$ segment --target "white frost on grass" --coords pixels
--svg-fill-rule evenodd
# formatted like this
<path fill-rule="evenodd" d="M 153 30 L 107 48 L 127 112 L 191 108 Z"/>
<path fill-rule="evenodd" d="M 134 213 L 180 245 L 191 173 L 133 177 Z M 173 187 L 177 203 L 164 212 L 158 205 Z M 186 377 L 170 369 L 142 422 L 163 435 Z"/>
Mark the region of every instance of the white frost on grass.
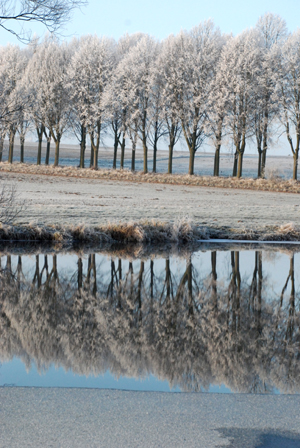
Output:
<path fill-rule="evenodd" d="M 22 446 L 27 447 L 80 448 L 95 447 L 122 448 L 133 447 L 212 448 L 228 446 L 236 448 L 256 448 L 258 439 L 267 434 L 277 434 L 287 441 L 285 448 L 294 448 L 300 445 L 300 396 L 281 396 L 210 394 L 189 394 L 138 392 L 130 392 L 109 390 L 12 388 L 0 388 L 1 415 L 0 426 L 0 447 L 18 448 Z M 284 434 L 288 434 L 295 439 L 295 444 L 289 443 L 290 437 Z"/>

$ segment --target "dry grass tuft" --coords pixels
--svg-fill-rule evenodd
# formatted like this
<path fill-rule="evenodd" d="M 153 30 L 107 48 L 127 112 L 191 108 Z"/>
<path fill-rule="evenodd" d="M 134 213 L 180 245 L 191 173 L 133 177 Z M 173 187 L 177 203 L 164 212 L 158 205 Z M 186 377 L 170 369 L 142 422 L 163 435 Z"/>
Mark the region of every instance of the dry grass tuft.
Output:
<path fill-rule="evenodd" d="M 285 177 L 283 173 L 280 169 L 276 168 L 266 168 L 265 175 L 265 176 L 268 181 L 275 182 L 279 182 L 286 178 Z"/>
<path fill-rule="evenodd" d="M 106 229 L 112 239 L 117 242 L 124 242 L 128 243 L 135 242 L 144 242 L 146 238 L 143 226 L 137 223 L 131 222 L 126 223 L 109 223 Z"/>
<path fill-rule="evenodd" d="M 80 244 L 95 245 L 104 244 L 108 245 L 121 244 L 159 245 L 164 244 L 186 245 L 198 243 L 202 240 L 219 239 L 229 239 L 239 241 L 243 240 L 250 241 L 300 241 L 300 228 L 293 223 L 289 223 L 282 226 L 267 226 L 262 228 L 248 229 L 236 229 L 228 227 L 221 227 L 209 228 L 197 226 L 187 220 L 181 220 L 174 223 L 162 222 L 154 221 L 146 221 L 123 223 L 110 223 L 106 225 L 95 227 L 82 225 L 76 226 L 40 226 L 32 224 L 24 226 L 12 226 L 0 224 L 0 241 L 15 241 L 60 244 L 68 247 Z"/>

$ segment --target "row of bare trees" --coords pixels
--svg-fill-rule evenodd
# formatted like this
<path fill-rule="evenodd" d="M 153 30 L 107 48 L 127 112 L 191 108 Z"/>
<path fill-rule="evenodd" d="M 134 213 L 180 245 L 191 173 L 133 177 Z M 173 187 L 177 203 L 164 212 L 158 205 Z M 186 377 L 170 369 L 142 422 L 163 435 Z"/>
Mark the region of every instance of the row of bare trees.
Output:
<path fill-rule="evenodd" d="M 100 374 L 110 368 L 113 374 L 135 376 L 153 373 L 161 378 L 166 378 L 172 387 L 179 386 L 184 390 L 206 390 L 210 384 L 225 384 L 233 390 L 248 392 L 268 392 L 275 388 L 285 391 L 299 391 L 300 384 L 299 367 L 299 298 L 295 284 L 294 254 L 290 255 L 286 281 L 278 295 L 271 296 L 267 277 L 264 273 L 262 251 L 256 251 L 252 276 L 241 275 L 239 251 L 232 251 L 230 255 L 227 278 L 217 278 L 217 252 L 211 252 L 211 273 L 202 275 L 196 256 L 187 255 L 184 268 L 179 275 L 170 258 L 135 261 L 113 258 L 104 265 L 99 255 L 90 254 L 87 261 L 78 255 L 77 271 L 67 277 L 64 271 L 59 272 L 59 255 L 37 255 L 34 270 L 23 269 L 23 257 L 18 255 L 17 262 L 9 255 L 1 257 L 0 294 L 0 357 L 2 361 L 18 356 L 29 366 L 33 362 L 41 368 L 54 364 L 81 374 Z"/>
<path fill-rule="evenodd" d="M 120 147 L 120 167 L 124 168 L 124 157 L 126 145 L 131 147 L 131 169 L 135 171 L 135 153 L 138 142 L 143 148 L 143 172 L 148 173 L 148 149 L 153 151 L 153 173 L 157 168 L 157 148 L 163 140 L 169 149 L 168 173 L 172 173 L 173 148 L 180 139 L 184 141 L 189 152 L 189 174 L 194 174 L 195 155 L 204 142 L 209 142 L 215 149 L 214 175 L 220 175 L 220 153 L 222 145 L 231 143 L 234 149 L 233 176 L 241 177 L 246 143 L 250 140 L 256 144 L 258 153 L 258 177 L 264 176 L 269 143 L 276 135 L 285 134 L 294 159 L 293 178 L 296 179 L 300 144 L 300 30 L 288 34 L 285 21 L 276 15 L 266 14 L 260 18 L 255 27 L 235 36 L 224 35 L 209 20 L 188 31 L 183 31 L 160 42 L 145 34 L 126 35 L 117 42 L 108 38 L 88 35 L 63 44 L 50 37 L 41 42 L 34 41 L 25 49 L 12 46 L 2 47 L 0 53 L 0 161 L 5 135 L 9 140 L 8 162 L 12 163 L 15 134 L 20 136 L 20 162 L 24 161 L 24 144 L 26 132 L 34 130 L 38 138 L 37 165 L 42 161 L 42 140 L 47 139 L 45 163 L 49 163 L 51 139 L 55 145 L 55 167 L 59 162 L 59 146 L 64 133 L 75 134 L 80 144 L 79 166 L 83 167 L 88 136 L 91 147 L 90 166 L 97 168 L 100 143 L 109 134 L 113 141 L 113 168 L 117 167 L 117 152 Z"/>

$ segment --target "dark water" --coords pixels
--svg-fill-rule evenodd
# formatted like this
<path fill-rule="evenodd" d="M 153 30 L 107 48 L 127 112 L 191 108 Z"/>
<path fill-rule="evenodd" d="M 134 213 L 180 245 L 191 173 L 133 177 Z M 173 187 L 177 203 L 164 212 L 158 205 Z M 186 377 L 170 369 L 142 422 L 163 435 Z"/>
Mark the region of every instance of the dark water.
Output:
<path fill-rule="evenodd" d="M 208 152 L 197 152 L 195 155 L 195 163 L 194 170 L 197 175 L 210 176 L 213 174 L 214 156 L 214 152 L 206 151 Z M 60 150 L 59 164 L 62 166 L 73 166 L 75 167 L 79 165 L 79 145 L 71 145 L 66 148 L 63 144 Z M 173 174 L 187 174 L 189 163 L 189 152 L 175 151 L 173 159 Z M 245 154 L 243 165 L 243 177 L 257 178 L 257 154 Z M 105 149 L 101 148 L 98 162 L 99 168 L 111 169 L 113 165 L 113 148 L 107 148 Z M 225 153 L 221 155 L 220 175 L 225 177 L 232 176 L 233 160 L 233 155 Z M 157 157 L 157 173 L 166 173 L 168 169 L 168 155 L 167 151 L 159 151 Z M 31 143 L 25 147 L 24 162 L 35 165 L 37 160 L 37 147 Z M 136 171 L 143 171 L 143 158 L 142 151 L 138 151 L 136 155 L 135 167 Z M 290 178 L 292 171 L 292 163 L 286 167 L 280 166 L 280 176 L 286 178 Z M 131 149 L 126 147 L 124 165 L 124 169 L 131 169 Z M 20 154 L 19 145 L 15 145 L 13 161 L 18 163 L 20 159 Z M 149 150 L 148 159 L 148 170 L 152 173 L 153 165 L 153 161 L 152 152 Z M 51 147 L 49 165 L 54 165 L 54 148 Z M 8 161 L 8 145 L 5 145 L 3 155 L 3 161 Z M 89 150 L 87 151 L 85 161 L 85 166 L 89 168 L 90 164 Z M 43 145 L 41 162 L 44 166 L 46 149 Z M 120 168 L 120 151 L 118 151 L 117 160 L 117 168 Z"/>
<path fill-rule="evenodd" d="M 195 252 L 181 251 L 157 251 L 151 256 L 139 257 L 139 251 L 123 249 L 93 253 L 75 252 L 57 254 L 48 249 L 38 254 L 15 248 L 10 252 L 0 248 L 1 271 L 0 284 L 0 385 L 32 386 L 99 387 L 137 390 L 239 392 L 246 393 L 300 393 L 300 325 L 299 292 L 300 255 L 296 246 L 277 249 L 245 250 L 227 245 L 218 250 L 216 246 Z"/>
<path fill-rule="evenodd" d="M 205 176 L 211 176 L 213 173 L 213 155 L 208 153 L 209 154 L 195 154 L 195 165 L 194 169 L 195 174 Z M 173 159 L 172 170 L 173 174 L 188 174 L 189 155 L 188 154 L 184 156 L 174 156 Z M 247 167 L 247 159 L 252 159 L 257 157 L 251 155 L 245 156 L 244 177 L 257 178 L 257 167 Z M 112 155 L 107 155 L 104 157 L 100 155 L 98 163 L 99 168 L 108 169 L 112 169 L 113 163 Z M 59 162 L 60 166 L 79 166 L 79 161 L 78 157 L 67 157 L 61 156 Z M 168 157 L 158 157 L 156 172 L 159 173 L 167 173 L 168 169 Z M 144 163 L 142 157 L 137 157 L 135 161 L 135 171 L 143 171 L 144 167 Z M 220 174 L 223 176 L 228 177 L 232 176 L 232 168 L 230 164 L 230 167 L 222 167 Z M 24 162 L 35 165 L 36 163 L 36 157 L 26 156 L 24 158 Z M 124 164 L 124 169 L 131 170 L 131 159 L 125 157 Z M 153 159 L 149 157 L 148 160 L 148 168 L 149 172 L 152 172 L 153 166 Z M 90 167 L 90 158 L 85 158 L 85 167 Z M 49 161 L 49 165 L 54 165 L 54 157 L 50 157 Z M 290 170 L 282 174 L 283 176 L 288 178 L 290 175 Z M 14 162 L 19 162 L 19 156 L 14 156 Z M 42 157 L 41 164 L 45 165 L 45 157 Z M 203 163 L 204 160 L 210 162 L 209 166 Z M 117 168 L 119 168 L 120 164 L 118 159 L 117 164 Z M 233 157 L 227 156 L 228 159 Z"/>

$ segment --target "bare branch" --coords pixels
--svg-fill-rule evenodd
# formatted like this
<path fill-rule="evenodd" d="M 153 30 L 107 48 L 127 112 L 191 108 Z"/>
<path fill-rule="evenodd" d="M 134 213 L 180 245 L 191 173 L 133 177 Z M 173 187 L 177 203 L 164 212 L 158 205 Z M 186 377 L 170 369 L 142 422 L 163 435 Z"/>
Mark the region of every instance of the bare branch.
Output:
<path fill-rule="evenodd" d="M 23 24 L 27 24 L 30 22 L 37 22 L 43 24 L 49 32 L 54 33 L 69 20 L 74 9 L 80 8 L 87 5 L 87 0 L 26 0 L 12 1 L 0 0 L 0 27 L 14 35 L 22 42 L 29 42 L 30 38 L 30 28 L 26 30 L 23 28 Z M 16 30 L 16 23 L 22 26 Z"/>

